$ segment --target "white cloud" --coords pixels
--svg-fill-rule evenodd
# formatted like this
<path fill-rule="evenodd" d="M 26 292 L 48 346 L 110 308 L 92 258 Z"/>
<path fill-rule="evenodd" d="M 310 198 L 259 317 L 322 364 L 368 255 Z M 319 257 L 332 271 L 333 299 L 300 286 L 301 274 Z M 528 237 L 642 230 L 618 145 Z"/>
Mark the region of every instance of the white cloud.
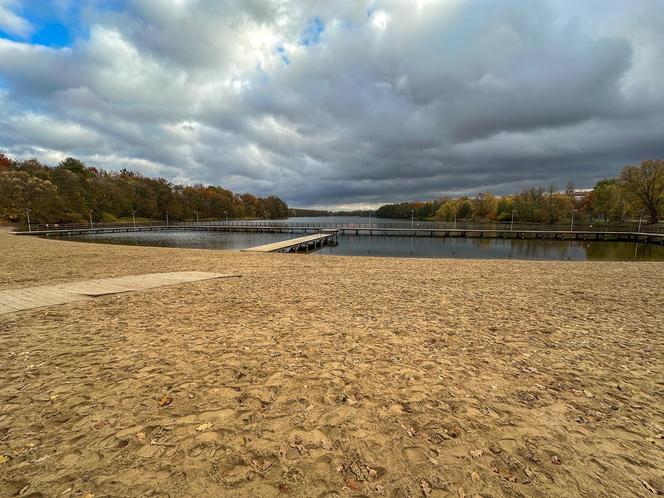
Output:
<path fill-rule="evenodd" d="M 491 188 L 510 189 L 535 181 L 586 184 L 617 172 L 624 162 L 664 154 L 664 91 L 659 83 L 664 73 L 664 16 L 648 0 L 631 1 L 629 9 L 616 0 L 605 3 L 533 0 L 423 1 L 374 0 L 312 1 L 206 0 L 169 2 L 137 0 L 118 12 L 92 7 L 84 12 L 90 35 L 61 50 L 0 39 L 0 98 L 10 103 L 0 113 L 0 150 L 49 158 L 72 154 L 106 169 L 132 168 L 178 180 L 217 183 L 236 191 L 280 195 L 293 205 L 369 205 L 390 200 L 423 198 L 449 192 Z M 314 44 L 302 45 L 302 33 L 317 19 L 324 31 Z"/>
<path fill-rule="evenodd" d="M 0 29 L 17 36 L 25 38 L 31 34 L 34 28 L 30 22 L 16 13 L 16 10 L 19 6 L 19 2 L 15 0 L 0 0 Z"/>

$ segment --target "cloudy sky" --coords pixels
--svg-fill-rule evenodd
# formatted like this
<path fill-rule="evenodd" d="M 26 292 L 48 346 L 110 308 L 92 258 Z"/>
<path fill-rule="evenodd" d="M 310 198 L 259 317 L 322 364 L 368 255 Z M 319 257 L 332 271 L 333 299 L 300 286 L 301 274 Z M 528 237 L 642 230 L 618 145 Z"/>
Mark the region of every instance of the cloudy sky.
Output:
<path fill-rule="evenodd" d="M 126 168 L 179 182 L 220 184 L 234 191 L 278 195 L 295 207 L 356 207 L 488 190 L 507 194 L 528 185 L 564 185 L 570 180 L 580 187 L 591 187 L 597 179 L 617 174 L 623 165 L 664 155 L 664 7 L 658 0 L 0 0 L 0 150 L 16 158 L 38 157 L 51 165 L 70 155 L 111 171 Z"/>

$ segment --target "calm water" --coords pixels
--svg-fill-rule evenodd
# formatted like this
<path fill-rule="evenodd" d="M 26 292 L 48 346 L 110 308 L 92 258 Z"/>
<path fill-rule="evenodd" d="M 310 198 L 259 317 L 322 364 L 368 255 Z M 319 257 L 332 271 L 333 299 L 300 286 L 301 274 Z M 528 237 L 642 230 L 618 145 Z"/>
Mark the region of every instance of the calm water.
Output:
<path fill-rule="evenodd" d="M 72 237 L 71 240 L 98 243 L 168 247 L 232 250 L 238 250 L 302 236 L 305 234 L 275 233 L 256 233 L 222 232 L 184 231 L 174 231 L 172 232 L 146 232 L 124 233 L 95 234 L 78 237 Z"/>
<path fill-rule="evenodd" d="M 664 261 L 664 247 L 660 246 L 619 242 L 565 241 L 482 239 L 411 237 L 395 237 L 347 235 L 339 238 L 338 246 L 326 246 L 317 251 L 315 255 L 347 255 L 433 258 L 494 259 L 563 260 Z"/>
<path fill-rule="evenodd" d="M 340 237 L 338 246 L 327 246 L 313 253 L 317 256 L 330 255 L 412 257 L 424 258 L 525 259 L 552 260 L 585 260 L 664 261 L 664 246 L 616 242 L 562 241 L 445 238 L 365 236 L 346 235 Z M 96 234 L 71 239 L 87 242 L 172 247 L 237 250 L 297 237 L 304 234 L 257 233 L 187 232 L 151 232 Z"/>

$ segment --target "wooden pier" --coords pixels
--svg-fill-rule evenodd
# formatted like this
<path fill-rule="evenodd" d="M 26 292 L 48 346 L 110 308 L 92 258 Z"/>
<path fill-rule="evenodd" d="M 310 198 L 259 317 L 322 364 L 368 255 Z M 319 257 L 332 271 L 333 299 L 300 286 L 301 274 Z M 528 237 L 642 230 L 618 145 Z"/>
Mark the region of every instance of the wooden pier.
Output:
<path fill-rule="evenodd" d="M 337 240 L 338 234 L 338 230 L 325 230 L 316 234 L 287 240 L 249 248 L 242 250 L 249 252 L 293 252 L 301 250 L 314 250 L 333 241 Z"/>
<path fill-rule="evenodd" d="M 335 236 L 344 235 L 463 238 L 526 239 L 625 242 L 634 242 L 664 245 L 664 232 L 658 231 L 645 232 L 621 230 L 567 230 L 535 229 L 485 228 L 456 228 L 429 226 L 410 228 L 378 224 L 371 225 L 345 224 L 290 223 L 280 222 L 268 223 L 232 222 L 208 224 L 183 223 L 164 225 L 96 227 L 92 228 L 87 227 L 56 228 L 44 230 L 13 232 L 17 235 L 51 237 L 77 237 L 95 234 L 144 232 L 149 231 L 193 231 L 312 234 L 310 238 L 302 236 L 300 245 L 313 241 L 319 241 L 321 236 L 328 237 L 326 230 L 334 232 Z M 278 247 L 273 251 L 290 250 L 290 245 L 284 249 Z"/>

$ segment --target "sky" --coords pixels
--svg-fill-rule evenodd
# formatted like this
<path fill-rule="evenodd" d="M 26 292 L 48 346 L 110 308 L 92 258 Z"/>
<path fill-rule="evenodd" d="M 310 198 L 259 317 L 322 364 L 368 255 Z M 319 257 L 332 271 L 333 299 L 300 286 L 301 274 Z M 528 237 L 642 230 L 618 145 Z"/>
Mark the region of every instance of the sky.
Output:
<path fill-rule="evenodd" d="M 617 175 L 623 166 L 664 155 L 664 4 L 659 0 L 129 0 L 0 0 L 0 151 L 15 158 L 37 158 L 51 165 L 70 155 L 104 170 L 127 169 L 181 183 L 217 184 L 239 193 L 281 196 L 290 206 L 350 209 L 490 191 L 501 195 L 540 185 L 592 187 L 597 180 Z"/>

